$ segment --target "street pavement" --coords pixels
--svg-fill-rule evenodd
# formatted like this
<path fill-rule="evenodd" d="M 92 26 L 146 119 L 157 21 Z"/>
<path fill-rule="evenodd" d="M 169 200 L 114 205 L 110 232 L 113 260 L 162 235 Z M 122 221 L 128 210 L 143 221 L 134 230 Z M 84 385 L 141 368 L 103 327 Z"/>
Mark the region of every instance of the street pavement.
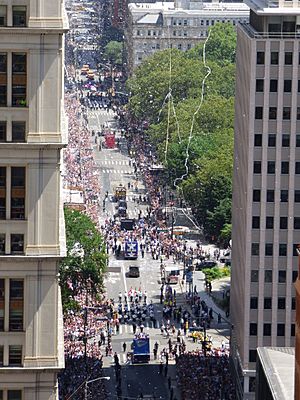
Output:
<path fill-rule="evenodd" d="M 143 259 L 140 254 L 137 260 L 117 260 L 113 254 L 109 254 L 109 269 L 106 277 L 105 284 L 108 298 L 115 299 L 116 303 L 120 292 L 124 295 L 130 288 L 147 292 L 148 302 L 152 301 L 154 308 L 154 312 L 157 323 L 156 327 L 148 320 L 144 322 L 145 332 L 149 335 L 151 352 L 156 341 L 159 345 L 158 353 L 168 346 L 168 338 L 161 334 L 160 328 L 162 323 L 162 306 L 160 302 L 160 289 L 161 285 L 160 268 L 160 261 L 152 259 L 151 254 L 146 252 Z M 167 376 L 171 377 L 175 395 L 179 399 L 180 395 L 176 386 L 176 378 L 174 360 L 171 361 L 165 378 L 165 369 L 162 375 L 159 374 L 159 367 L 160 359 L 154 360 L 152 355 L 149 365 L 131 365 L 127 360 L 126 354 L 130 347 L 133 337 L 133 332 L 131 324 L 121 324 L 119 332 L 113 332 L 112 341 L 113 351 L 118 354 L 121 366 L 121 380 L 122 396 L 129 398 L 136 397 L 141 393 L 146 397 L 162 399 L 169 399 L 169 391 L 167 383 Z M 109 198 L 105 200 L 105 208 L 99 218 L 102 225 L 107 218 L 112 217 L 116 211 L 115 204 L 110 200 L 115 186 L 121 184 L 128 188 L 128 184 L 136 181 L 131 161 L 126 152 L 126 143 L 117 132 L 121 145 L 121 149 L 106 149 L 99 145 L 100 136 L 95 143 L 95 135 L 91 139 L 94 148 L 96 164 L 99 171 L 103 197 L 105 199 L 105 193 L 109 192 Z M 194 272 L 193 283 L 201 297 L 214 311 L 214 321 L 207 333 L 212 336 L 213 346 L 220 346 L 223 339 L 228 345 L 229 337 L 229 325 L 223 311 L 217 308 L 210 297 L 204 290 L 204 277 L 202 272 Z M 98 132 L 104 125 L 108 129 L 117 130 L 116 120 L 113 113 L 101 110 L 88 111 L 89 129 Z M 146 191 L 142 181 L 138 181 L 138 194 L 131 189 L 127 190 L 128 213 L 131 218 L 137 217 L 139 210 L 144 211 L 147 205 L 139 205 L 133 200 L 136 196 Z M 104 375 L 112 377 L 108 383 L 109 391 L 112 399 L 116 392 L 117 382 L 115 373 L 113 356 L 104 357 Z M 183 309 L 191 310 L 186 302 L 186 292 L 187 286 L 180 283 L 174 286 L 177 294 L 177 306 L 181 305 Z M 140 269 L 140 278 L 130 278 L 126 275 L 130 265 L 138 265 Z M 201 346 L 193 343 L 191 339 L 186 338 L 187 351 Z M 221 325 L 216 322 L 218 312 L 223 317 Z M 125 341 L 128 350 L 124 352 L 122 347 Z M 166 260 L 166 265 L 172 265 L 174 261 Z M 196 244 L 190 241 L 187 246 Z M 177 338 L 171 338 L 174 344 Z M 213 250 L 208 245 L 207 250 Z M 183 270 L 182 263 L 179 268 Z M 99 340 L 96 336 L 95 341 Z"/>

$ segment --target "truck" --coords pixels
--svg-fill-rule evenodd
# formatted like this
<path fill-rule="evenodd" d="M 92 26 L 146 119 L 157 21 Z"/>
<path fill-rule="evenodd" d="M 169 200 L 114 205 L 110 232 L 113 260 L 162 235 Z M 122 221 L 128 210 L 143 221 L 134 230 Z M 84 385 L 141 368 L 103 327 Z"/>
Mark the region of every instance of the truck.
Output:
<path fill-rule="evenodd" d="M 146 337 L 138 338 L 134 338 L 132 343 L 133 355 L 132 362 L 135 363 L 148 363 L 150 360 L 150 342 L 149 337 L 144 336 Z"/>
<path fill-rule="evenodd" d="M 126 200 L 126 189 L 123 185 L 119 184 L 121 185 L 115 187 L 114 192 L 114 196 L 113 201 L 119 201 L 121 199 Z"/>
<path fill-rule="evenodd" d="M 125 219 L 121 219 L 121 230 L 132 231 L 134 229 L 135 221 L 134 219 L 129 219 L 123 218 Z"/>
<path fill-rule="evenodd" d="M 136 240 L 132 240 L 128 239 L 125 242 L 124 254 L 124 258 L 127 259 L 137 259 L 138 255 L 138 243 Z"/>

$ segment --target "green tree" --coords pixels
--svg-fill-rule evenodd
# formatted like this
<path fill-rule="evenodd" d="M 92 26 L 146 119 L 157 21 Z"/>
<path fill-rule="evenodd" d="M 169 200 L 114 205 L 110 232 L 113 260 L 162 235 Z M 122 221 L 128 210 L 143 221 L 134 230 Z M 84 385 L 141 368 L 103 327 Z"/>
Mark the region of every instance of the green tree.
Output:
<path fill-rule="evenodd" d="M 214 25 L 214 27 L 210 29 L 210 36 L 206 44 L 206 55 L 208 60 L 213 61 L 223 66 L 235 62 L 236 48 L 236 31 L 232 24 L 228 23 L 218 23 Z"/>
<path fill-rule="evenodd" d="M 118 64 L 122 64 L 123 44 L 122 42 L 115 41 L 111 41 L 109 42 L 108 42 L 104 49 L 104 55 L 108 61 L 114 65 Z"/>
<path fill-rule="evenodd" d="M 60 265 L 60 283 L 62 291 L 62 298 L 64 310 L 77 306 L 73 297 L 82 291 L 90 290 L 94 296 L 103 289 L 103 276 L 106 269 L 107 257 L 105 250 L 105 244 L 101 235 L 92 220 L 86 215 L 78 211 L 67 208 L 65 208 L 65 221 L 67 249 L 67 254 Z"/>
<path fill-rule="evenodd" d="M 229 224 L 231 220 L 231 211 L 232 203 L 231 198 L 226 198 L 221 200 L 217 206 L 211 211 L 207 211 L 206 229 L 206 233 L 218 239 L 221 235 L 222 230 L 226 224 Z"/>

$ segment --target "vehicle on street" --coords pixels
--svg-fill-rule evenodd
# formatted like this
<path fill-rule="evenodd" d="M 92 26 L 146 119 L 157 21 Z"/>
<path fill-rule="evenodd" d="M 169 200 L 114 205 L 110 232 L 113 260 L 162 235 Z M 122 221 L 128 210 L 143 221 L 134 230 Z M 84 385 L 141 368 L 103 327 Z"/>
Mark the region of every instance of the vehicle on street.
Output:
<path fill-rule="evenodd" d="M 210 260 L 206 260 L 196 265 L 196 270 L 201 270 L 207 268 L 212 268 L 216 266 L 217 266 L 217 262 Z"/>
<path fill-rule="evenodd" d="M 113 201 L 120 201 L 118 200 L 122 199 L 126 200 L 126 188 L 122 185 L 118 185 L 120 186 L 115 187 L 114 192 L 114 197 Z"/>
<path fill-rule="evenodd" d="M 134 338 L 132 344 L 133 353 L 132 362 L 135 363 L 143 363 L 147 362 L 147 364 L 150 360 L 150 341 L 149 337 L 145 337 L 141 338 Z"/>
<path fill-rule="evenodd" d="M 127 211 L 125 207 L 118 207 L 117 214 L 117 216 L 123 218 L 121 217 L 126 217 L 127 215 Z"/>
<path fill-rule="evenodd" d="M 128 277 L 136 278 L 140 277 L 140 271 L 138 266 L 129 266 Z"/>
<path fill-rule="evenodd" d="M 178 267 L 176 266 L 164 266 L 162 270 L 162 277 L 166 283 L 172 284 L 176 284 L 179 282 L 180 276 L 180 271 Z"/>
<path fill-rule="evenodd" d="M 137 259 L 138 255 L 138 244 L 137 240 L 132 240 L 128 239 L 125 241 L 124 258 L 127 259 Z"/>
<path fill-rule="evenodd" d="M 121 230 L 132 231 L 134 228 L 135 224 L 135 220 L 133 219 L 121 219 Z"/>
<path fill-rule="evenodd" d="M 126 200 L 122 199 L 120 199 L 118 203 L 118 207 L 122 207 L 126 209 L 127 209 L 127 204 Z"/>

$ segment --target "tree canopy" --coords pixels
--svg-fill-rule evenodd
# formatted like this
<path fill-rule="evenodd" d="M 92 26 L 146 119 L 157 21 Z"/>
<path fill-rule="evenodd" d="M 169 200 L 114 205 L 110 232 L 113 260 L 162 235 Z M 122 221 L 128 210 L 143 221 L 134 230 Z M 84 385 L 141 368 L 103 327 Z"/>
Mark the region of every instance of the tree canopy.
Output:
<path fill-rule="evenodd" d="M 114 65 L 118 64 L 122 64 L 123 44 L 122 42 L 116 41 L 111 41 L 106 44 L 106 45 L 104 49 L 104 55 L 107 60 Z"/>

